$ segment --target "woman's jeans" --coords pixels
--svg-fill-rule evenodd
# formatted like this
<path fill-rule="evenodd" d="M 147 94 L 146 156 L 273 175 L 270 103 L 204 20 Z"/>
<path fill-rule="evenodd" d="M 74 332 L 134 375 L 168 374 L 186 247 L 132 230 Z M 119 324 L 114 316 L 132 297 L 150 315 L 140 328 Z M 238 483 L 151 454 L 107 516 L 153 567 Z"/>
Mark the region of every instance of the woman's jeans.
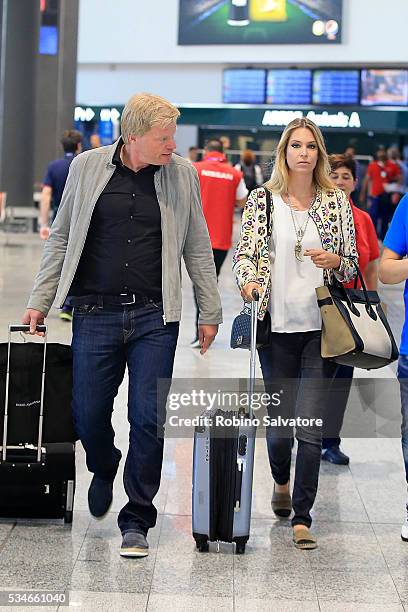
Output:
<path fill-rule="evenodd" d="M 400 385 L 401 401 L 402 423 L 401 429 L 402 449 L 405 467 L 406 480 L 408 484 L 408 355 L 400 355 L 398 365 L 397 375 Z"/>
<path fill-rule="evenodd" d="M 146 303 L 138 307 L 130 306 L 81 306 L 74 309 L 72 346 L 73 352 L 73 411 L 75 427 L 85 450 L 88 470 L 106 481 L 114 481 L 122 453 L 114 445 L 115 434 L 111 422 L 113 403 L 127 367 L 129 376 L 128 401 L 128 420 L 130 424 L 129 448 L 124 471 L 124 487 L 129 500 L 119 514 L 118 523 L 122 533 L 131 529 L 146 533 L 156 522 L 157 512 L 152 502 L 160 486 L 164 439 L 165 407 L 172 372 L 179 327 L 179 323 L 169 323 L 164 326 L 162 305 L 146 299 Z M 168 379 L 168 385 L 159 395 L 157 386 L 159 379 Z"/>
<path fill-rule="evenodd" d="M 317 491 L 321 455 L 322 427 L 314 421 L 323 419 L 330 384 L 336 373 L 337 365 L 323 360 L 320 353 L 321 335 L 319 331 L 293 333 L 272 333 L 271 345 L 258 350 L 266 391 L 274 393 L 279 385 L 281 394 L 281 404 L 277 406 L 269 405 L 268 412 L 270 418 L 276 418 L 280 415 L 286 417 L 306 419 L 309 423 L 300 423 L 296 428 L 296 435 L 298 445 L 292 503 L 294 512 L 292 525 L 302 524 L 310 528 L 312 521 L 310 513 Z M 289 483 L 290 475 L 291 457 L 293 430 L 292 426 L 279 427 L 269 426 L 267 430 L 267 445 L 270 464 L 273 478 L 278 485 Z"/>

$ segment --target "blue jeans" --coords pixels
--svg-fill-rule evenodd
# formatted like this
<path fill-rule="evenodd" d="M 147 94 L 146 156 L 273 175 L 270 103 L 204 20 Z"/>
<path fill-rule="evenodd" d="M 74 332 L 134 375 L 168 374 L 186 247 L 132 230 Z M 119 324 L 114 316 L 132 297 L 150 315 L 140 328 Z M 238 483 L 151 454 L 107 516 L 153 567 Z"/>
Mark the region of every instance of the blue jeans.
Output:
<path fill-rule="evenodd" d="M 271 344 L 258 350 L 266 391 L 272 393 L 280 387 L 282 400 L 280 406 L 268 405 L 268 413 L 271 418 L 276 418 L 279 414 L 287 418 L 300 417 L 304 419 L 323 419 L 331 382 L 337 370 L 337 364 L 322 359 L 320 350 L 321 338 L 321 331 L 311 331 L 294 333 L 271 333 Z M 317 493 L 321 454 L 322 436 L 322 428 L 314 424 L 309 426 L 299 425 L 295 431 L 298 444 L 292 502 L 294 513 L 291 526 L 301 524 L 310 527 L 312 520 L 310 513 Z M 266 433 L 268 455 L 273 478 L 278 485 L 285 485 L 289 480 L 290 474 L 293 428 L 289 426 L 277 428 L 268 427 Z"/>
<path fill-rule="evenodd" d="M 372 220 L 377 233 L 378 238 L 383 241 L 384 239 L 393 215 L 395 208 L 391 202 L 390 194 L 384 193 L 374 197 L 370 196 L 371 202 L 368 212 Z"/>
<path fill-rule="evenodd" d="M 405 466 L 406 480 L 408 484 L 408 355 L 400 355 L 398 365 L 397 376 L 400 384 L 401 402 L 402 422 L 401 431 L 402 449 Z"/>
<path fill-rule="evenodd" d="M 156 524 L 157 512 L 152 502 L 159 488 L 163 456 L 166 392 L 158 396 L 157 383 L 160 378 L 169 379 L 167 393 L 170 386 L 179 328 L 179 323 L 169 323 L 164 326 L 162 304 L 150 302 L 137 308 L 130 306 L 81 306 L 74 309 L 72 346 L 73 352 L 73 413 L 75 426 L 85 450 L 88 470 L 101 479 L 114 481 L 122 453 L 114 445 L 115 434 L 111 421 L 114 400 L 124 376 L 126 365 L 129 373 L 128 408 L 128 418 L 130 425 L 129 449 L 124 470 L 124 487 L 129 500 L 119 514 L 118 523 L 121 532 L 136 530 L 145 533 Z"/>

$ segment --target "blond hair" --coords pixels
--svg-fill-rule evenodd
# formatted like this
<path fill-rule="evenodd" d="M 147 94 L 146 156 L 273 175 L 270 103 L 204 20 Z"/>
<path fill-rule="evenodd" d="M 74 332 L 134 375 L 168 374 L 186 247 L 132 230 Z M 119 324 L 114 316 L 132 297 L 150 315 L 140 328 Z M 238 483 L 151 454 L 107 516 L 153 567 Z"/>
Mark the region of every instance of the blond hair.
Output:
<path fill-rule="evenodd" d="M 294 131 L 299 128 L 307 128 L 312 132 L 318 148 L 318 156 L 316 165 L 313 172 L 313 178 L 314 186 L 323 190 L 331 190 L 334 186 L 330 178 L 330 174 L 331 170 L 329 160 L 321 130 L 314 122 L 306 117 L 293 119 L 286 127 L 282 134 L 276 149 L 275 156 L 275 161 L 271 177 L 264 185 L 271 191 L 280 194 L 288 191 L 289 175 L 289 170 L 286 159 L 287 147 L 291 136 Z"/>
<path fill-rule="evenodd" d="M 138 93 L 130 98 L 126 104 L 122 113 L 121 122 L 121 132 L 124 143 L 128 143 L 130 135 L 141 136 L 145 134 L 155 125 L 166 128 L 175 123 L 180 115 L 179 110 L 172 104 L 162 97 L 148 93 Z"/>

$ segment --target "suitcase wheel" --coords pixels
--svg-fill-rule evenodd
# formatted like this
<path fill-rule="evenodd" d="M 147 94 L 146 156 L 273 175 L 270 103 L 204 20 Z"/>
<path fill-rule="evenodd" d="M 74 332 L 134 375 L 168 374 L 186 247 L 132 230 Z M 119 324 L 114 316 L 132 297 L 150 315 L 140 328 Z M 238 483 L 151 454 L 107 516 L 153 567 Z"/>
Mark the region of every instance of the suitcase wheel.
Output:
<path fill-rule="evenodd" d="M 235 554 L 244 554 L 245 552 L 245 543 L 237 543 L 236 545 Z"/>
<path fill-rule="evenodd" d="M 206 542 L 201 542 L 197 543 L 197 548 L 199 552 L 208 552 L 209 550 L 209 545 L 208 541 L 204 541 Z"/>
<path fill-rule="evenodd" d="M 73 512 L 72 510 L 70 511 L 66 511 L 64 517 L 64 523 L 67 524 L 71 524 L 73 519 Z"/>

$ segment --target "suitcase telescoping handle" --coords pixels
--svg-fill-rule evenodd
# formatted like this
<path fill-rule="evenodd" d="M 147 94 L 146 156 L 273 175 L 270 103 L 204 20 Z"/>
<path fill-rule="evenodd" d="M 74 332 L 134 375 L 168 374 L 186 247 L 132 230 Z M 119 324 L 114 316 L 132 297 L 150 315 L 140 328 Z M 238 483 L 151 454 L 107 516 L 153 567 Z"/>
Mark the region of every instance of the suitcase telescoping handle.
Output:
<path fill-rule="evenodd" d="M 3 428 L 2 453 L 2 462 L 6 461 L 7 457 L 7 445 L 8 423 L 9 383 L 10 385 L 10 365 L 11 343 L 11 336 L 13 332 L 28 332 L 31 326 L 18 324 L 14 325 L 10 324 L 9 327 L 7 360 L 6 381 L 5 404 L 5 408 Z M 42 374 L 39 422 L 37 444 L 37 462 L 41 462 L 41 452 L 43 425 L 43 409 L 44 399 L 45 377 L 46 350 L 47 346 L 47 325 L 37 325 L 36 330 L 44 333 Z"/>
<path fill-rule="evenodd" d="M 258 314 L 259 298 L 259 293 L 255 288 L 252 292 L 253 301 L 251 303 L 251 334 L 250 357 L 250 365 L 249 388 L 249 418 L 252 419 L 253 415 L 252 399 L 254 390 L 255 380 L 256 358 L 256 346 Z"/>

